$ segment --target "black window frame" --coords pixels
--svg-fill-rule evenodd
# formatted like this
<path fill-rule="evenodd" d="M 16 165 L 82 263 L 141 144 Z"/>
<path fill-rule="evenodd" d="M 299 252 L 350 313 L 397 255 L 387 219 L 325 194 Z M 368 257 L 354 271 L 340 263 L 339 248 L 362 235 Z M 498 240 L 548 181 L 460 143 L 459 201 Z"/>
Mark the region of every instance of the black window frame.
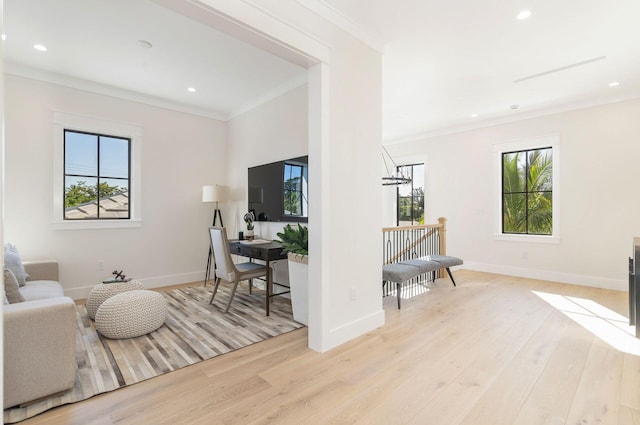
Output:
<path fill-rule="evenodd" d="M 67 221 L 116 220 L 131 220 L 131 180 L 132 176 L 131 171 L 131 159 L 132 139 L 129 137 L 118 136 L 100 133 L 65 128 L 63 131 L 63 165 L 62 169 L 63 175 L 62 196 L 63 220 Z M 83 177 L 96 179 L 97 202 L 98 204 L 96 217 L 74 218 L 67 218 L 65 203 L 66 191 L 66 177 Z M 96 137 L 97 149 L 96 165 L 97 175 L 85 174 L 76 174 L 66 173 L 67 133 L 83 134 Z M 107 175 L 101 175 L 100 166 L 100 142 L 101 138 L 106 138 L 123 140 L 127 141 L 127 178 L 109 176 Z M 112 216 L 101 218 L 99 205 L 101 197 L 100 194 L 100 181 L 106 179 L 127 181 L 127 193 L 128 200 L 126 217 L 114 217 Z"/>
<path fill-rule="evenodd" d="M 528 185 L 530 164 L 529 159 L 529 153 L 536 151 L 551 150 L 551 163 L 553 167 L 553 146 L 544 146 L 541 147 L 513 150 L 501 152 L 501 159 L 500 163 L 501 167 L 501 232 L 505 235 L 520 235 L 543 236 L 553 236 L 553 224 L 550 233 L 531 233 L 529 230 L 529 195 L 535 193 L 549 193 L 552 200 L 553 198 L 553 168 L 552 171 L 551 182 L 552 180 L 551 190 L 529 190 L 529 183 Z M 511 232 L 505 231 L 505 196 L 516 194 L 525 194 L 525 232 Z M 525 153 L 525 171 L 524 176 L 523 191 L 505 192 L 505 182 L 504 168 L 505 155 Z M 553 202 L 551 208 L 551 213 L 553 218 Z"/>
<path fill-rule="evenodd" d="M 402 169 L 409 167 L 411 167 L 410 176 L 403 172 L 404 176 L 411 179 L 411 196 L 412 200 L 411 205 L 411 225 L 419 224 L 419 217 L 415 217 L 414 204 L 415 190 L 414 181 L 415 183 L 414 174 L 414 167 L 419 166 L 425 167 L 425 163 L 415 163 L 411 164 L 400 165 L 396 166 L 396 175 L 400 175 Z M 400 200 L 400 185 L 398 185 L 396 189 L 396 225 L 400 227 L 400 209 L 401 205 Z M 424 190 L 424 182 L 422 182 L 421 186 L 423 190 L 422 198 L 423 208 L 423 215 L 426 208 L 426 200 Z"/>

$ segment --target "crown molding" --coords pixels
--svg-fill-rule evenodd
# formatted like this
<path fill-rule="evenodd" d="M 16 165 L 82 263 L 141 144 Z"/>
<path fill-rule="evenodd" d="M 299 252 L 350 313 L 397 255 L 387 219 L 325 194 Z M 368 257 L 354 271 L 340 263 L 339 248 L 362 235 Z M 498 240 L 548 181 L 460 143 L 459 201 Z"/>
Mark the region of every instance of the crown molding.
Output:
<path fill-rule="evenodd" d="M 332 23 L 344 31 L 350 34 L 383 55 L 385 51 L 385 44 L 381 35 L 377 34 L 351 19 L 335 8 L 327 3 L 323 0 L 295 0 L 301 5 L 305 7 L 321 17 Z"/>
<path fill-rule="evenodd" d="M 394 138 L 384 139 L 383 144 L 388 146 L 393 145 L 412 142 L 476 130 L 506 124 L 577 110 L 584 109 L 627 101 L 631 100 L 640 99 L 640 91 L 634 91 L 626 94 L 612 98 L 574 102 L 547 108 L 541 108 L 528 112 L 519 113 L 513 116 L 490 119 L 472 124 L 466 125 L 458 125 L 435 130 L 411 135 Z"/>
<path fill-rule="evenodd" d="M 12 63 L 5 63 L 4 72 L 8 74 L 40 81 L 102 95 L 189 114 L 225 122 L 256 108 L 286 93 L 307 83 L 307 72 L 299 77 L 289 81 L 260 96 L 255 98 L 228 114 L 224 114 L 217 112 L 169 101 L 167 100 L 90 81 Z"/>
<path fill-rule="evenodd" d="M 164 99 L 140 93 L 81 79 L 13 63 L 6 62 L 4 68 L 4 73 L 21 77 L 47 82 L 53 84 L 107 96 L 185 113 L 221 121 L 227 121 L 230 116 L 218 112 L 182 104 Z"/>
<path fill-rule="evenodd" d="M 308 78 L 306 72 L 299 77 L 282 84 L 265 94 L 255 98 L 251 101 L 243 105 L 239 108 L 231 112 L 228 117 L 229 120 L 237 117 L 277 98 L 294 89 L 307 84 Z"/>

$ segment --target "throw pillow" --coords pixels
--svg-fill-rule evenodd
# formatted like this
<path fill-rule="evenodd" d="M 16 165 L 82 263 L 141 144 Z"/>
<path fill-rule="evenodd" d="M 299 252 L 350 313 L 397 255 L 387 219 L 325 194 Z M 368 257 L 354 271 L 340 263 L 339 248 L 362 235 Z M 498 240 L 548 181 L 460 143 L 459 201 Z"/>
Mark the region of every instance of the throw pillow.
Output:
<path fill-rule="evenodd" d="M 20 286 L 24 286 L 27 280 L 27 274 L 22 263 L 21 259 L 16 246 L 10 243 L 6 243 L 4 247 L 4 263 L 5 267 L 11 271 L 17 280 Z"/>
<path fill-rule="evenodd" d="M 5 268 L 4 271 L 4 291 L 8 300 L 11 304 L 25 301 L 25 299 L 20 292 L 18 282 L 14 274 L 9 269 Z"/>

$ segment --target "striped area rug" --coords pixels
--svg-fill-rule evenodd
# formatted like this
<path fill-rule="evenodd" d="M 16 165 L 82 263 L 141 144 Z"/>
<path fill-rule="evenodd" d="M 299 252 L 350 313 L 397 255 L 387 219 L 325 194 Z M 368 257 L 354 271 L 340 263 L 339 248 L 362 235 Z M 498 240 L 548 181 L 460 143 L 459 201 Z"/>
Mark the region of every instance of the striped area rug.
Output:
<path fill-rule="evenodd" d="M 232 303 L 229 313 L 224 313 L 231 285 L 221 285 L 212 306 L 209 302 L 213 287 L 193 286 L 163 292 L 168 302 L 169 314 L 164 326 L 147 335 L 131 339 L 111 340 L 103 337 L 96 332 L 93 321 L 88 317 L 84 305 L 77 305 L 77 367 L 75 387 L 62 394 L 42 400 L 24 407 L 16 407 L 4 410 L 4 423 L 15 423 L 55 407 L 79 401 L 176 370 L 181 368 L 294 330 L 304 326 L 293 321 L 290 300 L 282 297 L 272 297 L 270 317 L 265 315 L 264 302 L 264 291 L 255 288 L 251 296 L 247 286 L 240 286 Z"/>

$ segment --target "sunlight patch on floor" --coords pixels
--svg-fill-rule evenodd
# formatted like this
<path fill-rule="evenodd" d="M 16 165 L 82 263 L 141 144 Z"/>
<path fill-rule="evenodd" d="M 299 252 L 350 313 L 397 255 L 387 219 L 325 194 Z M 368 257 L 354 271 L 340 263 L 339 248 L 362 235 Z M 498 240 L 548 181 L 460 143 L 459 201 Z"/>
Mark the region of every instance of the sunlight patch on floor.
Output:
<path fill-rule="evenodd" d="M 422 285 L 415 285 L 410 287 L 404 288 L 401 292 L 401 298 L 404 299 L 408 299 L 425 293 L 430 292 L 430 288 L 427 287 Z"/>
<path fill-rule="evenodd" d="M 531 291 L 536 295 L 577 323 L 607 344 L 619 351 L 633 355 L 640 356 L 640 339 L 635 337 L 635 327 L 629 326 L 627 318 L 612 310 L 592 300 L 536 291 Z"/>
<path fill-rule="evenodd" d="M 431 288 L 423 284 L 418 283 L 404 286 L 401 291 L 401 299 L 409 299 L 422 294 L 430 292 Z M 384 296 L 388 296 L 395 297 L 396 295 L 395 285 L 391 286 L 384 290 Z"/>

